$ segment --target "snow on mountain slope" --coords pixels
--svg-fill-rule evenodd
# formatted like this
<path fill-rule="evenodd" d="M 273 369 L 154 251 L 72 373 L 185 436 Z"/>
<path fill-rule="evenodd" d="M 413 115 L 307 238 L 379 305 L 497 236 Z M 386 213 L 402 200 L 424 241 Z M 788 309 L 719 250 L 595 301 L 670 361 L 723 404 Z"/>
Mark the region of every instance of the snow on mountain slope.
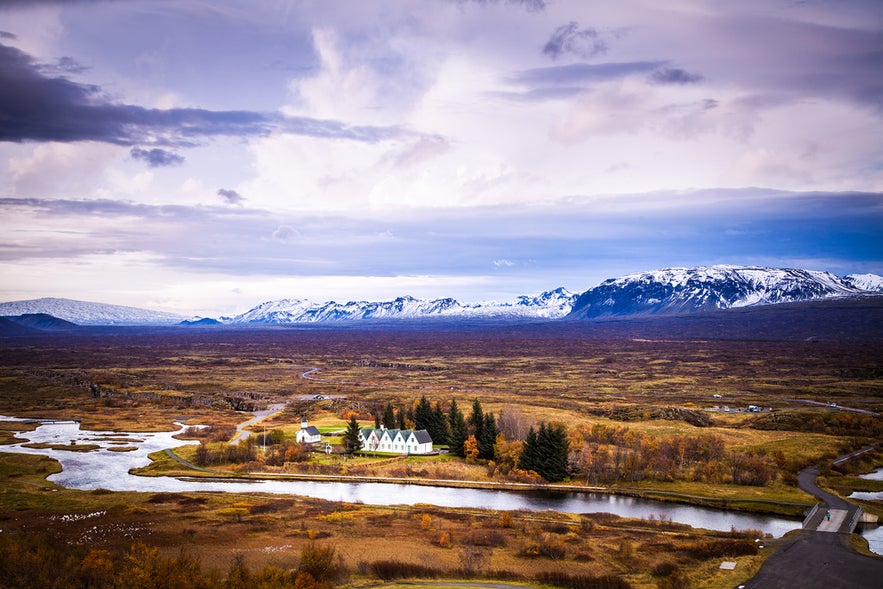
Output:
<path fill-rule="evenodd" d="M 491 320 L 580 318 L 657 314 L 671 314 L 841 297 L 883 294 L 883 277 L 872 274 L 855 274 L 840 278 L 830 273 L 797 269 L 719 265 L 693 268 L 671 268 L 634 274 L 607 280 L 578 296 L 560 287 L 534 296 L 520 296 L 508 302 L 462 303 L 452 298 L 427 300 L 404 296 L 388 301 L 375 302 L 361 301 L 317 303 L 301 299 L 286 299 L 266 302 L 236 316 L 217 318 L 219 324 L 290 324 L 365 320 L 426 319 L 430 318 Z M 186 317 L 138 308 L 55 298 L 0 303 L 0 317 L 43 313 L 80 325 L 172 325 L 181 323 Z M 206 325 L 216 321 L 193 318 L 188 324 Z"/>
<path fill-rule="evenodd" d="M 817 271 L 746 266 L 717 265 L 693 268 L 672 268 L 629 275 L 605 281 L 579 296 L 568 318 L 588 318 L 642 314 L 670 314 L 792 302 L 858 295 L 866 292 L 829 273 Z"/>
<path fill-rule="evenodd" d="M 308 323 L 330 321 L 349 321 L 363 319 L 477 318 L 557 318 L 565 316 L 570 310 L 576 295 L 562 288 L 545 292 L 535 297 L 522 296 L 508 303 L 487 302 L 472 304 L 465 304 L 451 298 L 428 300 L 407 296 L 384 302 L 352 301 L 345 303 L 330 302 L 316 303 L 300 299 L 288 299 L 266 302 L 233 318 L 229 323 L 273 324 Z"/>
<path fill-rule="evenodd" d="M 870 292 L 883 292 L 883 276 L 872 274 L 851 274 L 843 277 L 843 281 L 858 289 Z"/>
<path fill-rule="evenodd" d="M 42 298 L 38 299 L 0 303 L 0 316 L 7 316 L 31 314 L 47 314 L 80 325 L 171 325 L 182 321 L 185 317 L 163 312 L 123 306 L 58 298 Z"/>

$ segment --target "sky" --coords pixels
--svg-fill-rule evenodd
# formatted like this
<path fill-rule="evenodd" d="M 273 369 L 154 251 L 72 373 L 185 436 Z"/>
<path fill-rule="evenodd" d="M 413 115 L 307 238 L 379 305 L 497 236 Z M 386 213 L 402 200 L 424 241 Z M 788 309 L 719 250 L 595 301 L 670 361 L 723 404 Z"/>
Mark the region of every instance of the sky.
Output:
<path fill-rule="evenodd" d="M 503 301 L 560 287 L 581 293 L 607 278 L 659 268 L 723 264 L 797 267 L 836 273 L 883 273 L 883 3 L 878 0 L 616 0 L 349 0 L 216 0 L 0 0 L 0 301 L 61 297 L 207 316 L 242 312 L 264 301 L 286 298 L 333 301 L 452 297 L 464 302 Z"/>

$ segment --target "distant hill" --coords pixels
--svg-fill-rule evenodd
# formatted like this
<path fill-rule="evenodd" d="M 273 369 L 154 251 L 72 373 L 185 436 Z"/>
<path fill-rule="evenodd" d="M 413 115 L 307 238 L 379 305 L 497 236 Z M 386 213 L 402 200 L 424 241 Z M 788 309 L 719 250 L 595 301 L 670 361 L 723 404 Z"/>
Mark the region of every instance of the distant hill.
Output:
<path fill-rule="evenodd" d="M 216 319 L 210 318 L 198 318 L 200 319 L 185 320 L 178 323 L 178 325 L 185 326 L 208 326 L 221 325 L 221 322 Z"/>
<path fill-rule="evenodd" d="M 36 330 L 49 331 L 54 331 L 71 330 L 80 327 L 73 323 L 53 316 L 45 313 L 35 313 L 33 314 L 24 314 L 16 316 L 7 316 L 3 318 L 20 326 Z"/>
<path fill-rule="evenodd" d="M 0 316 L 17 316 L 27 314 L 47 314 L 80 325 L 173 325 L 183 321 L 185 317 L 173 314 L 131 307 L 59 298 L 42 298 L 38 299 L 0 303 Z"/>
<path fill-rule="evenodd" d="M 0 336 L 4 337 L 9 336 L 19 336 L 36 334 L 41 332 L 39 330 L 27 327 L 4 317 L 0 317 Z"/>
<path fill-rule="evenodd" d="M 559 331 L 569 332 L 593 339 L 709 340 L 817 341 L 871 342 L 878 346 L 883 340 L 883 296 L 857 296 L 853 297 L 734 308 L 684 314 L 613 316 L 575 321 L 564 321 L 556 326 Z"/>

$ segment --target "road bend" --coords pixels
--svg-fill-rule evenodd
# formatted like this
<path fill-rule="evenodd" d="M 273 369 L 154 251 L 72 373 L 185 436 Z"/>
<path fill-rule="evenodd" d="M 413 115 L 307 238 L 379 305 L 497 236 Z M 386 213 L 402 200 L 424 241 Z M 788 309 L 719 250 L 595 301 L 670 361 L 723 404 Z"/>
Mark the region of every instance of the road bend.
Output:
<path fill-rule="evenodd" d="M 819 488 L 815 483 L 820 471 L 814 467 L 803 471 L 798 476 L 798 486 L 824 503 L 821 509 L 817 509 L 802 529 L 793 537 L 785 541 L 773 555 L 766 560 L 756 576 L 741 586 L 747 589 L 847 589 L 879 588 L 883 585 L 883 559 L 855 553 L 849 545 L 852 521 L 859 507 Z"/>

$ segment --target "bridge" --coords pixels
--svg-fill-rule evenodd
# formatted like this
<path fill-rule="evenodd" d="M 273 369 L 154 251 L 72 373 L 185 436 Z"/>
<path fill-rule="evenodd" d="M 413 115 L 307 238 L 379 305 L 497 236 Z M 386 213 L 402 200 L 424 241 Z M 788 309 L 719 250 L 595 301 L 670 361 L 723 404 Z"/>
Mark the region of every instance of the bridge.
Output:
<path fill-rule="evenodd" d="M 830 507 L 826 508 L 820 504 L 816 504 L 804 520 L 803 525 L 803 529 L 817 532 L 840 533 L 850 534 L 854 531 L 857 524 L 862 519 L 863 513 L 861 507 L 850 504 L 848 509 Z"/>
<path fill-rule="evenodd" d="M 862 517 L 861 508 L 819 488 L 814 482 L 819 474 L 818 468 L 810 468 L 798 474 L 798 486 L 821 501 L 807 515 L 800 533 L 784 542 L 779 548 L 763 565 L 757 575 L 739 587 L 747 589 L 835 589 L 878 588 L 883 577 L 883 559 L 862 555 L 853 551 L 849 544 L 849 537 Z"/>

